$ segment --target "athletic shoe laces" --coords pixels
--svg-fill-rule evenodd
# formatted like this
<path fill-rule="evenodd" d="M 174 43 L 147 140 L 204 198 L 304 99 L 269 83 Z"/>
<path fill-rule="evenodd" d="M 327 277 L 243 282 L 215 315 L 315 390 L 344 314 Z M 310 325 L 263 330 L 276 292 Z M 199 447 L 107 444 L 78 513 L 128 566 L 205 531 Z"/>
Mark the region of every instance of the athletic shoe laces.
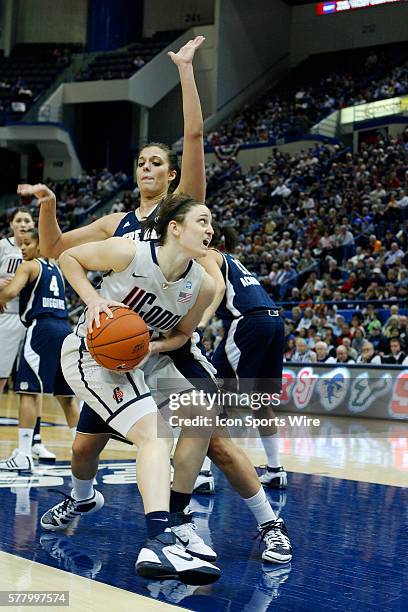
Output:
<path fill-rule="evenodd" d="M 260 544 L 263 539 L 268 547 L 281 547 L 286 549 L 290 549 L 289 535 L 286 527 L 283 521 L 275 520 L 277 521 L 271 521 L 259 527 L 259 532 L 256 538 L 260 537 Z"/>
<path fill-rule="evenodd" d="M 63 492 L 59 490 L 55 489 L 49 489 L 50 492 L 54 492 L 65 497 L 65 499 L 52 509 L 52 513 L 56 515 L 59 518 L 70 513 L 71 512 L 76 510 L 76 505 L 77 503 L 75 499 Z"/>

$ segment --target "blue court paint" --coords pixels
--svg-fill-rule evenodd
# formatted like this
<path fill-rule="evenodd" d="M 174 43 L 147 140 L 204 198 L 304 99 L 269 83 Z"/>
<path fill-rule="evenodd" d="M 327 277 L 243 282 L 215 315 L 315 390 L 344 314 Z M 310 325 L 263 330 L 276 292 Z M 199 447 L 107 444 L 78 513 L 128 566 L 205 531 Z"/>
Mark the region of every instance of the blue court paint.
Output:
<path fill-rule="evenodd" d="M 292 611 L 408 611 L 408 551 L 406 489 L 311 475 L 290 474 L 287 492 L 267 492 L 276 510 L 280 509 L 289 529 L 295 557 L 289 566 L 262 564 L 254 520 L 240 498 L 233 493 L 222 475 L 216 470 L 217 493 L 214 497 L 196 496 L 193 502 L 199 531 L 218 553 L 222 576 L 218 582 L 205 587 L 190 587 L 175 581 L 149 582 L 134 575 L 134 562 L 145 537 L 142 504 L 136 486 L 128 483 L 135 476 L 132 462 L 112 462 L 117 468 L 106 468 L 98 473 L 99 487 L 105 497 L 105 507 L 98 513 L 83 519 L 68 534 L 44 532 L 38 524 L 41 514 L 60 499 L 44 487 L 27 489 L 20 479 L 15 480 L 13 488 L 0 488 L 1 521 L 0 526 L 0 546 L 2 550 L 108 584 L 196 611 L 228 611 L 263 612 L 267 610 Z M 69 492 L 69 478 L 63 475 L 65 492 Z M 68 473 L 59 466 L 59 475 Z"/>

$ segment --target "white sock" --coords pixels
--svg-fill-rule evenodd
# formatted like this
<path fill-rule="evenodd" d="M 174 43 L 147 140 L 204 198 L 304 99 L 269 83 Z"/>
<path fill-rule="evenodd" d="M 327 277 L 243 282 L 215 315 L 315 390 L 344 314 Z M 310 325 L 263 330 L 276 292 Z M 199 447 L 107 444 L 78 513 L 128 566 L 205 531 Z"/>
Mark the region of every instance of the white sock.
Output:
<path fill-rule="evenodd" d="M 259 524 L 262 524 L 267 522 L 276 520 L 277 518 L 271 506 L 266 497 L 264 489 L 260 485 L 260 489 L 257 494 L 250 498 L 244 499 L 245 502 Z"/>
<path fill-rule="evenodd" d="M 280 467 L 281 465 L 279 458 L 279 439 L 278 432 L 272 436 L 261 437 L 261 439 L 265 452 L 267 456 L 267 463 L 269 467 Z"/>
<path fill-rule="evenodd" d="M 73 439 L 75 439 L 76 433 L 76 427 L 71 427 L 70 430 L 71 434 Z"/>
<path fill-rule="evenodd" d="M 209 457 L 206 456 L 204 460 L 203 464 L 200 471 L 211 471 L 211 467 L 212 463 Z"/>
<path fill-rule="evenodd" d="M 31 450 L 34 428 L 19 428 L 18 433 L 18 447 L 21 452 L 31 457 Z"/>
<path fill-rule="evenodd" d="M 77 501 L 88 499 L 92 497 L 94 492 L 93 485 L 93 478 L 87 480 L 83 480 L 79 479 L 72 475 L 72 481 L 73 485 L 72 496 Z"/>

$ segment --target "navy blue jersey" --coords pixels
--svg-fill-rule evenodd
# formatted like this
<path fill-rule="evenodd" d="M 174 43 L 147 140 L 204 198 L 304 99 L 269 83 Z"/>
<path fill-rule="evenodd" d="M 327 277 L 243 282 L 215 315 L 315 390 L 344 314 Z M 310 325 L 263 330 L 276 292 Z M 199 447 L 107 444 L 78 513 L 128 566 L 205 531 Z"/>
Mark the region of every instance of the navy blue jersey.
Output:
<path fill-rule="evenodd" d="M 241 262 L 229 254 L 221 253 L 223 257 L 223 263 L 221 269 L 226 285 L 226 291 L 223 299 L 216 312 L 217 316 L 223 320 L 234 319 L 253 311 L 262 310 L 277 309 L 276 305 L 266 292 L 252 273 L 248 271 Z"/>
<path fill-rule="evenodd" d="M 114 236 L 124 237 L 134 241 L 157 240 L 157 236 L 155 232 L 153 232 L 147 236 L 146 236 L 142 226 L 142 222 L 138 220 L 135 211 L 131 211 L 123 217 L 115 231 Z M 157 214 L 158 206 L 145 218 L 150 220 L 153 216 Z"/>
<path fill-rule="evenodd" d="M 30 326 L 34 319 L 45 316 L 50 316 L 63 319 L 67 319 L 68 315 L 65 298 L 65 286 L 63 277 L 61 272 L 57 265 L 53 264 L 42 258 L 35 259 L 40 265 L 40 271 L 37 278 L 21 290 L 20 297 L 20 318 L 22 322 L 26 327 Z"/>

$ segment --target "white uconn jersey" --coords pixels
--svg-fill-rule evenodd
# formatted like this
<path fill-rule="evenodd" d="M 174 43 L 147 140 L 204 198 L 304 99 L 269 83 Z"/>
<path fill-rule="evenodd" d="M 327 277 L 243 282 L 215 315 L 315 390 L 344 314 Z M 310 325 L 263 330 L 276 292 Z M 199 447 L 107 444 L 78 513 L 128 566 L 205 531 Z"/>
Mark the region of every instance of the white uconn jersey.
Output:
<path fill-rule="evenodd" d="M 195 304 L 202 282 L 204 270 L 197 262 L 191 261 L 184 275 L 178 280 L 174 282 L 168 282 L 164 276 L 157 262 L 157 252 L 158 246 L 153 242 L 138 242 L 135 257 L 123 272 L 112 272 L 103 279 L 99 294 L 104 298 L 124 303 L 141 316 L 151 330 L 161 333 L 176 327 L 179 322 Z M 82 336 L 87 335 L 83 317 L 81 317 L 76 334 Z"/>
<path fill-rule="evenodd" d="M 15 245 L 15 238 L 5 238 L 0 240 L 0 279 L 10 275 L 14 275 L 18 267 L 22 262 L 22 256 L 20 248 Z M 8 302 L 6 310 L 7 314 L 18 314 L 19 310 L 19 298 L 17 297 Z"/>

